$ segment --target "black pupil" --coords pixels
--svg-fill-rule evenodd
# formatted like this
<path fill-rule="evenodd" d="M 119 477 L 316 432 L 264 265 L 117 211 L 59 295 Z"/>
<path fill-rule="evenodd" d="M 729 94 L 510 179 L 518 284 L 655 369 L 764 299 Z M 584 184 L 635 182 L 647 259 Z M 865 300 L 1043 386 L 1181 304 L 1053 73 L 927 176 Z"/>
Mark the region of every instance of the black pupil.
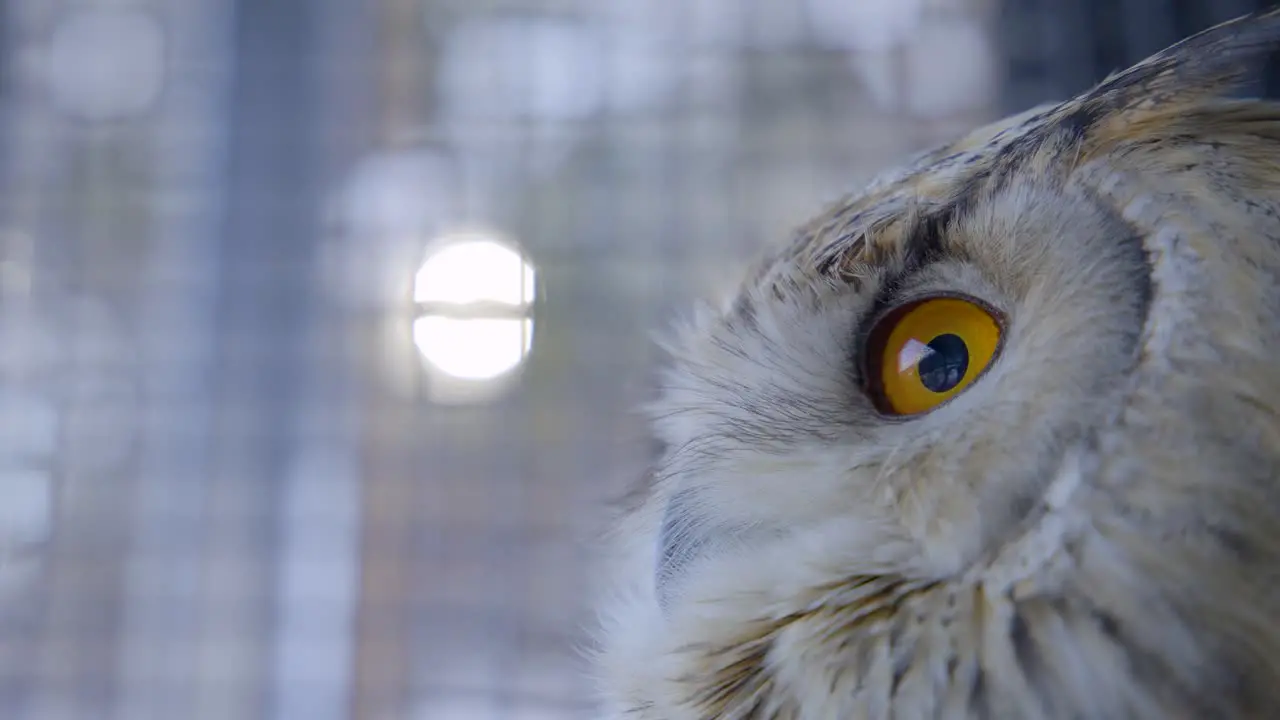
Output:
<path fill-rule="evenodd" d="M 969 355 L 966 344 L 961 338 L 953 334 L 944 334 L 938 336 L 927 344 L 931 352 L 919 361 L 917 368 L 918 374 L 923 385 L 932 392 L 941 393 L 948 391 L 957 386 L 964 377 L 969 363 Z"/>

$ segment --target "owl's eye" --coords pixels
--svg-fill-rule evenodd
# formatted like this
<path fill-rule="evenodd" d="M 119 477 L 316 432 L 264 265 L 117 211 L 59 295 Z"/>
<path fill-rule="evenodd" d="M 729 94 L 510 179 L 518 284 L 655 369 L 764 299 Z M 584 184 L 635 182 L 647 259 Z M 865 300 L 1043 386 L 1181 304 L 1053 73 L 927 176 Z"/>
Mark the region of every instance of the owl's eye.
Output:
<path fill-rule="evenodd" d="M 947 296 L 915 301 L 894 309 L 878 321 L 872 329 L 866 347 L 866 380 L 870 394 L 880 411 L 889 415 L 913 415 L 931 410 L 962 391 L 988 367 L 1000 346 L 1001 327 L 993 312 L 972 301 L 957 297 Z"/>

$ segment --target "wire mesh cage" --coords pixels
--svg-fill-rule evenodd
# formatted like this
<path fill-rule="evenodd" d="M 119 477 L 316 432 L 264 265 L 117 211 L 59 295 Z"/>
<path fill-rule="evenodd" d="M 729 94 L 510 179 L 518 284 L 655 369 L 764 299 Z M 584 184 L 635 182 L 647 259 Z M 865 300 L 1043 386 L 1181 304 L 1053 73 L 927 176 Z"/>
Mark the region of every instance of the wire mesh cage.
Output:
<path fill-rule="evenodd" d="M 1100 4 L 978 0 L 167 0 L 8 0 L 0 4 L 0 525 L 0 718 L 51 720 L 594 718 L 591 689 L 578 652 L 588 621 L 588 553 L 603 507 L 645 461 L 644 424 L 636 413 L 652 369 L 651 333 L 734 264 L 899 158 L 1008 110 L 1075 91 L 1129 57 L 1072 43 L 1095 33 Z M 1109 42 L 1150 51 L 1186 28 L 1172 24 L 1139 39 L 1111 34 Z M 1126 12 L 1170 12 L 1127 1 Z"/>

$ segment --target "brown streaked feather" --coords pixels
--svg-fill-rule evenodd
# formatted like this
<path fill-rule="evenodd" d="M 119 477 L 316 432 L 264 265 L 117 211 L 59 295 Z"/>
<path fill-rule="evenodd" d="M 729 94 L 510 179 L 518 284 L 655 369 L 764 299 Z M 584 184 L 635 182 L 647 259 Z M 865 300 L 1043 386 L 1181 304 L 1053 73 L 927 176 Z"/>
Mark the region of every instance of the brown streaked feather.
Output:
<path fill-rule="evenodd" d="M 897 717 L 1238 718 L 1280 715 L 1280 408 L 1280 104 L 1221 98 L 1252 59 L 1280 44 L 1280 8 L 1219 25 L 1110 78 L 1072 100 L 995 123 L 943 148 L 922 154 L 805 226 L 720 307 L 691 321 L 676 341 L 653 425 L 672 447 L 627 525 L 632 555 L 643 558 L 664 534 L 656 520 L 689 497 L 704 535 L 746 525 L 767 529 L 735 551 L 704 556 L 661 616 L 643 601 L 620 611 L 603 655 L 612 697 L 638 720 L 810 720 Z M 867 401 L 854 360 L 866 350 L 864 328 L 884 306 L 939 292 L 970 294 L 1009 318 L 1000 363 L 945 407 L 913 419 L 885 418 Z M 622 580 L 646 590 L 646 560 Z"/>

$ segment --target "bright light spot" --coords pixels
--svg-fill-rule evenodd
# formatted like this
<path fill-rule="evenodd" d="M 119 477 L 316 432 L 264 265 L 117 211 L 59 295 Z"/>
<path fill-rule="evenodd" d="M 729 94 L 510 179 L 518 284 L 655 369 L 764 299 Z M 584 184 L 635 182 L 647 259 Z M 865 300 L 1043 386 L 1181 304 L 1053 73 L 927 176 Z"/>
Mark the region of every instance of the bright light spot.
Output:
<path fill-rule="evenodd" d="M 900 351 L 898 361 L 898 373 L 905 373 L 914 368 L 927 356 L 933 354 L 934 350 L 926 344 L 913 339 L 907 341 L 902 350 Z"/>
<path fill-rule="evenodd" d="M 462 304 L 485 301 L 494 302 L 515 307 L 529 304 L 533 301 L 534 285 L 533 269 L 518 252 L 503 244 L 487 239 L 452 242 L 430 256 L 417 273 L 414 285 L 414 302 Z"/>
<path fill-rule="evenodd" d="M 414 301 L 422 307 L 423 315 L 415 319 L 412 332 L 414 344 L 425 359 L 437 370 L 456 379 L 473 381 L 492 380 L 508 373 L 521 364 L 531 349 L 533 322 L 529 315 L 535 295 L 535 271 L 516 248 L 484 236 L 462 235 L 446 238 L 437 250 L 430 253 L 416 275 L 414 283 Z M 475 303 L 490 303 L 476 308 Z"/>
<path fill-rule="evenodd" d="M 487 380 L 496 378 L 516 368 L 524 359 L 531 347 L 533 324 L 530 318 L 454 318 L 437 315 L 428 315 L 415 319 L 413 326 L 414 344 L 428 361 L 442 372 L 459 379 L 470 380 Z"/>
<path fill-rule="evenodd" d="M 164 66 L 164 33 L 160 23 L 154 17 L 139 11 L 123 9 L 94 9 L 80 11 L 63 21 L 54 29 L 46 59 L 47 79 L 54 97 L 67 111 L 92 120 L 111 120 L 139 114 L 147 110 L 159 96 L 163 84 Z"/>
<path fill-rule="evenodd" d="M 813 29 L 826 41 L 836 46 L 859 51 L 884 51 L 896 46 L 915 31 L 923 11 L 924 0 L 805 0 Z"/>

